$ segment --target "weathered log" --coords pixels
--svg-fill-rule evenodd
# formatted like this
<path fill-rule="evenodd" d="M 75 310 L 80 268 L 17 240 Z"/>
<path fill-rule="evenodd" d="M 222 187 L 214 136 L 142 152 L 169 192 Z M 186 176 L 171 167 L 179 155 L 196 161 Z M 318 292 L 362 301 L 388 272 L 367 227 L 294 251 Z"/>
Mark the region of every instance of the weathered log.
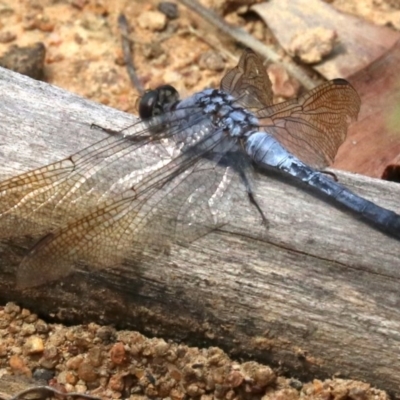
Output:
<path fill-rule="evenodd" d="M 43 315 L 55 315 L 63 321 L 88 322 L 94 320 L 127 328 L 135 328 L 147 334 L 185 340 L 192 344 L 221 346 L 233 355 L 255 359 L 281 366 L 292 375 L 303 378 L 336 374 L 368 381 L 378 387 L 400 395 L 400 247 L 399 242 L 384 235 L 324 201 L 299 188 L 274 177 L 260 176 L 256 196 L 271 224 L 267 233 L 251 207 L 236 207 L 233 224 L 215 231 L 193 243 L 190 247 L 173 249 L 170 255 L 159 257 L 149 266 L 135 265 L 135 261 L 116 270 L 76 272 L 61 282 L 27 290 L 18 290 L 15 286 L 15 276 L 21 258 L 27 251 L 27 244 L 21 241 L 3 241 L 0 245 L 0 301 L 15 301 Z M 6 178 L 65 157 L 104 137 L 105 133 L 91 128 L 91 123 L 115 129 L 123 128 L 135 121 L 133 116 L 89 101 L 65 91 L 0 68 L 0 179 Z M 335 171 L 340 181 L 358 193 L 389 209 L 400 212 L 400 185 Z"/>

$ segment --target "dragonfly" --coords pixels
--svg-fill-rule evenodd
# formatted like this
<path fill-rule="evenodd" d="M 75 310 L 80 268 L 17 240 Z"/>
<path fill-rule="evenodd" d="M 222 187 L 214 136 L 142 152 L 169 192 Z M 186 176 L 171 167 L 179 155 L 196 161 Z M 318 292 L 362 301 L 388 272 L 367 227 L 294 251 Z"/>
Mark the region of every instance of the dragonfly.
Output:
<path fill-rule="evenodd" d="M 400 239 L 400 215 L 379 206 L 355 194 L 323 171 L 334 159 L 338 149 L 346 137 L 349 124 L 357 118 L 360 107 L 360 99 L 355 89 L 344 79 L 331 80 L 295 99 L 273 105 L 272 85 L 261 59 L 248 48 L 243 53 L 237 65 L 222 78 L 219 89 L 206 89 L 182 100 L 173 86 L 165 85 L 145 93 L 140 101 L 138 122 L 118 132 L 109 130 L 106 138 L 62 160 L 0 182 L 0 239 L 28 236 L 39 240 L 20 264 L 17 274 L 17 286 L 24 288 L 40 285 L 65 278 L 79 265 L 101 268 L 115 267 L 126 259 L 167 255 L 173 244 L 188 246 L 194 241 L 230 221 L 230 210 L 238 199 L 246 199 L 268 230 L 268 221 L 255 197 L 255 169 L 278 171 L 319 192 L 391 237 Z"/>

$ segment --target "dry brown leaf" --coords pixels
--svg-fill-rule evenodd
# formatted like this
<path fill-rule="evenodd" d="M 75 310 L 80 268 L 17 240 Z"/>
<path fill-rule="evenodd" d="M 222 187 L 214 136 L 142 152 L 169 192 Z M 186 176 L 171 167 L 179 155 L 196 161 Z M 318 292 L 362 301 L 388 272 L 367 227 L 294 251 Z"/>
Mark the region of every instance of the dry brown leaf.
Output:
<path fill-rule="evenodd" d="M 341 147 L 334 163 L 334 167 L 375 177 L 381 177 L 385 168 L 393 163 L 395 158 L 400 155 L 400 80 L 398 67 L 400 63 L 400 40 L 386 55 L 348 79 L 358 92 L 362 100 L 361 110 L 357 122 L 351 125 L 349 131 L 347 139 Z"/>

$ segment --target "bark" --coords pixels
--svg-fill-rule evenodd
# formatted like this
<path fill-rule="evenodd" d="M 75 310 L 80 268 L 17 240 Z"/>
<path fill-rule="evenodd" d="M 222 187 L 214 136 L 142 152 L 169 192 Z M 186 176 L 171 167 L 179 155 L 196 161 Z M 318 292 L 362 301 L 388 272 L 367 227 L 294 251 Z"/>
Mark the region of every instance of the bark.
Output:
<path fill-rule="evenodd" d="M 400 360 L 398 353 L 400 342 L 400 279 L 399 242 L 391 239 L 302 189 L 274 177 L 260 176 L 256 196 L 270 223 L 268 231 L 260 224 L 258 216 L 250 206 L 235 208 L 233 223 L 207 235 L 186 248 L 173 248 L 169 256 L 161 256 L 148 265 L 142 266 L 131 260 L 119 269 L 75 272 L 61 283 L 21 291 L 15 288 L 15 274 L 22 256 L 27 252 L 28 244 L 24 240 L 0 242 L 0 298 L 2 302 L 15 301 L 42 315 L 54 315 L 64 321 L 85 323 L 95 321 L 139 330 L 146 334 L 185 340 L 188 344 L 221 346 L 235 357 L 244 357 L 279 365 L 292 375 L 302 378 L 330 376 L 339 372 L 341 376 L 369 381 L 373 385 L 400 396 Z M 54 87 L 0 68 L 0 179 L 50 163 L 67 156 L 104 137 L 104 132 L 90 128 L 92 123 L 115 129 L 123 128 L 135 121 L 133 116 L 89 101 Z M 363 196 L 399 213 L 400 185 L 335 171 L 341 182 Z"/>

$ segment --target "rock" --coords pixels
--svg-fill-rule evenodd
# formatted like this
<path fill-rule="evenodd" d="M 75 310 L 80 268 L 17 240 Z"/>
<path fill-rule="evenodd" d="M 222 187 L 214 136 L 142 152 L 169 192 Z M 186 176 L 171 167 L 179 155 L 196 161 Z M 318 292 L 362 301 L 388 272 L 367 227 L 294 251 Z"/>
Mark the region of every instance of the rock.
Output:
<path fill-rule="evenodd" d="M 36 368 L 33 374 L 33 378 L 36 380 L 44 381 L 47 382 L 51 380 L 54 377 L 55 373 L 56 372 L 45 368 Z"/>
<path fill-rule="evenodd" d="M 290 44 L 289 51 L 292 55 L 297 56 L 305 63 L 312 64 L 320 62 L 323 58 L 330 54 L 336 42 L 337 36 L 336 31 L 320 27 L 317 28 L 306 30 L 295 35 Z"/>
<path fill-rule="evenodd" d="M 40 337 L 36 336 L 32 336 L 28 338 L 23 347 L 24 351 L 25 354 L 29 355 L 36 354 L 40 353 L 44 351 L 44 345 L 43 341 Z"/>
<path fill-rule="evenodd" d="M 220 71 L 224 70 L 225 66 L 225 63 L 223 58 L 220 53 L 219 53 L 215 51 L 211 50 L 205 52 L 201 54 L 198 64 L 201 69 L 206 69 L 212 71 Z"/>
<path fill-rule="evenodd" d="M 78 374 L 79 379 L 83 380 L 85 382 L 93 382 L 98 379 L 98 375 L 94 368 L 89 362 L 85 361 L 83 361 L 80 365 L 77 372 Z"/>
<path fill-rule="evenodd" d="M 46 346 L 45 351 L 44 349 L 43 355 L 39 362 L 41 366 L 48 369 L 52 369 L 58 364 L 59 360 L 59 356 L 57 348 L 53 346 Z"/>
<path fill-rule="evenodd" d="M 24 336 L 29 336 L 35 333 L 36 332 L 36 328 L 35 328 L 34 324 L 23 323 L 21 330 L 21 334 Z"/>
<path fill-rule="evenodd" d="M 161 31 L 165 29 L 167 22 L 167 18 L 163 13 L 156 11 L 145 11 L 140 15 L 138 19 L 138 23 L 141 28 L 146 29 L 153 31 Z"/>
<path fill-rule="evenodd" d="M 4 312 L 7 314 L 15 315 L 20 313 L 21 308 L 17 305 L 14 303 L 10 302 L 6 304 L 4 308 Z"/>
<path fill-rule="evenodd" d="M 170 20 L 175 19 L 179 17 L 179 12 L 178 8 L 176 4 L 168 1 L 163 1 L 158 4 L 158 10 L 165 15 L 166 15 L 167 18 L 172 19 Z"/>
<path fill-rule="evenodd" d="M 126 353 L 125 348 L 123 343 L 119 342 L 114 345 L 113 346 L 110 351 L 110 356 L 111 360 L 115 365 L 119 365 L 123 364 L 126 360 Z"/>
<path fill-rule="evenodd" d="M 32 374 L 30 370 L 27 366 L 25 362 L 20 356 L 16 355 L 12 355 L 9 360 L 9 364 L 14 374 L 22 374 L 31 377 Z"/>

